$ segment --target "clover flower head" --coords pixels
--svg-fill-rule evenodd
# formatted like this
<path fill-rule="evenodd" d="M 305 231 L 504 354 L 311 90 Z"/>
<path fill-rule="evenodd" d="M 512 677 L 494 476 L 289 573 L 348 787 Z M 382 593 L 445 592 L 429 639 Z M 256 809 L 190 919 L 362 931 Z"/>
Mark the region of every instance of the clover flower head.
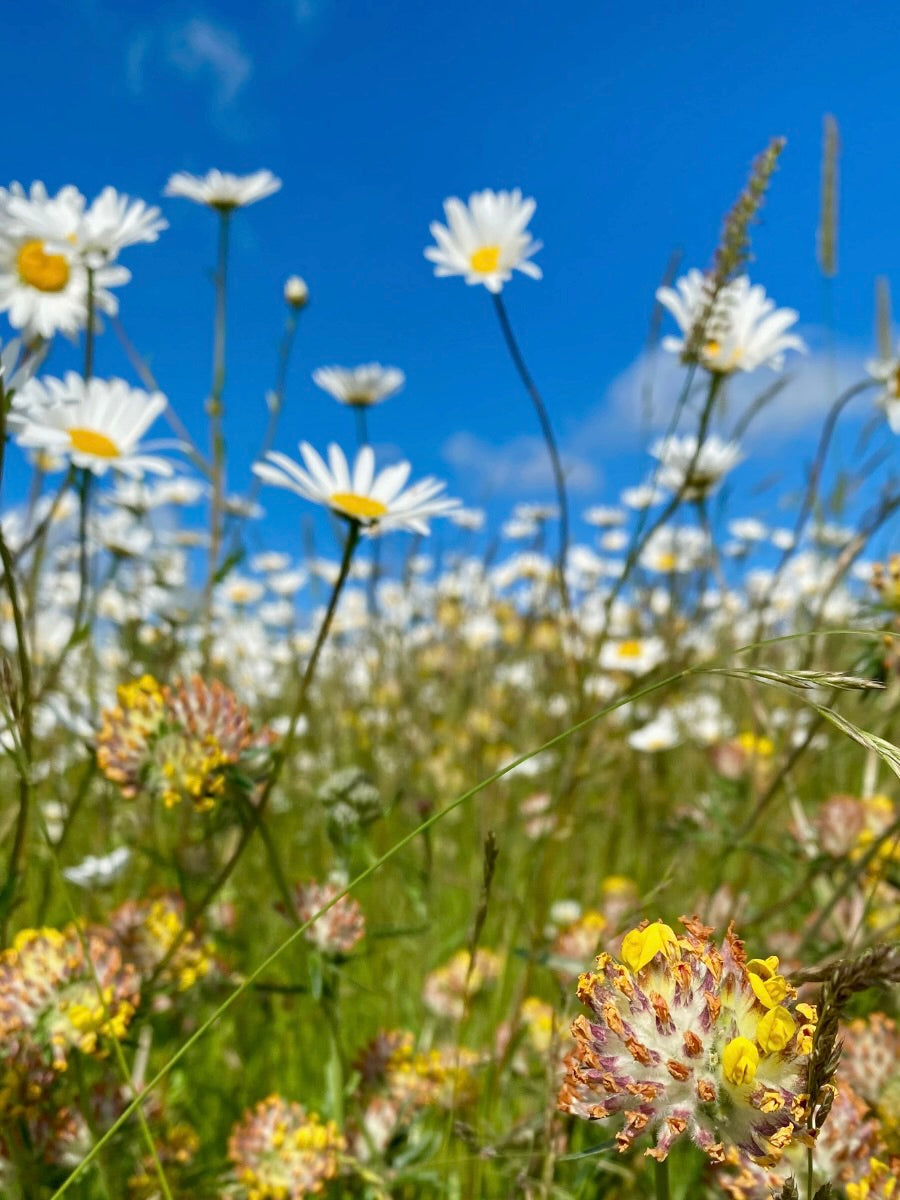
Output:
<path fill-rule="evenodd" d="M 330 957 L 343 957 L 349 954 L 357 943 L 364 937 L 366 924 L 363 912 L 357 901 L 351 896 L 344 896 L 314 920 L 304 935 L 307 941 L 314 946 L 323 954 Z M 297 916 L 304 922 L 311 920 L 328 903 L 344 889 L 339 884 L 330 881 L 320 884 L 313 880 L 296 886 L 294 900 Z"/>
<path fill-rule="evenodd" d="M 163 893 L 157 896 L 123 902 L 109 917 L 109 927 L 126 960 L 133 966 L 142 978 L 152 976 L 176 942 L 181 942 L 162 975 L 163 981 L 174 983 L 179 991 L 184 991 L 209 974 L 212 967 L 213 946 L 192 931 L 184 932 L 184 901 L 175 893 Z"/>
<path fill-rule="evenodd" d="M 723 1161 L 726 1145 L 735 1145 L 754 1160 L 775 1161 L 793 1140 L 805 1136 L 807 1066 L 816 1013 L 809 1005 L 795 1004 L 794 991 L 779 973 L 777 957 L 747 960 L 742 944 L 730 928 L 720 950 L 710 938 L 712 931 L 695 919 L 682 918 L 683 934 L 660 922 L 638 926 L 623 937 L 619 961 L 608 954 L 599 955 L 595 969 L 579 979 L 578 997 L 592 1012 L 575 1020 L 572 1030 L 576 1042 L 558 1100 L 561 1110 L 591 1120 L 625 1117 L 615 1141 L 624 1152 L 645 1132 L 655 1140 L 646 1153 L 663 1161 L 676 1140 L 687 1133 L 713 1161 Z"/>
<path fill-rule="evenodd" d="M 297 1200 L 324 1192 L 326 1183 L 338 1174 L 340 1156 L 346 1148 L 346 1141 L 333 1121 L 324 1122 L 314 1113 L 308 1113 L 299 1103 L 290 1103 L 275 1094 L 261 1101 L 235 1125 L 228 1142 L 228 1153 L 244 1200 Z"/>

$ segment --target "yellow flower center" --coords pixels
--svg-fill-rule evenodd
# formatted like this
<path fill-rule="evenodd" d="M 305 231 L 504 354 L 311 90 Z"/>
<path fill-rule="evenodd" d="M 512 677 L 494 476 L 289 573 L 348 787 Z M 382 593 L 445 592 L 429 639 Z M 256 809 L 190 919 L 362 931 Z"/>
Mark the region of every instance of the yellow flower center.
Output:
<path fill-rule="evenodd" d="M 659 571 L 667 572 L 671 571 L 675 568 L 677 561 L 675 554 L 670 552 L 666 552 L 659 555 L 657 559 L 656 566 Z"/>
<path fill-rule="evenodd" d="M 339 492 L 331 495 L 330 500 L 331 505 L 353 519 L 363 521 L 376 521 L 387 514 L 389 508 L 384 503 L 371 497 L 349 492 Z"/>
<path fill-rule="evenodd" d="M 495 272 L 499 266 L 500 258 L 500 247 L 495 245 L 478 248 L 470 257 L 470 263 L 472 270 L 479 273 L 488 274 Z"/>
<path fill-rule="evenodd" d="M 620 643 L 618 650 L 619 657 L 624 658 L 632 659 L 640 657 L 642 650 L 641 643 L 635 640 L 628 640 Z"/>
<path fill-rule="evenodd" d="M 117 458 L 120 453 L 119 447 L 108 437 L 91 429 L 76 427 L 68 430 L 72 448 L 83 453 L 105 458 Z"/>
<path fill-rule="evenodd" d="M 660 921 L 641 929 L 635 929 L 626 934 L 622 941 L 621 952 L 622 959 L 633 972 L 637 972 L 650 963 L 658 953 L 663 953 L 666 959 L 679 958 L 678 938 L 672 928 Z"/>
<path fill-rule="evenodd" d="M 759 1061 L 759 1054 L 753 1042 L 744 1037 L 737 1037 L 728 1042 L 724 1048 L 722 1058 L 723 1071 L 727 1080 L 738 1087 L 751 1083 L 755 1076 Z"/>
<path fill-rule="evenodd" d="M 33 239 L 24 243 L 17 254 L 17 268 L 21 281 L 43 292 L 55 293 L 64 289 L 69 279 L 69 265 L 64 255 L 45 253 L 43 241 Z"/>

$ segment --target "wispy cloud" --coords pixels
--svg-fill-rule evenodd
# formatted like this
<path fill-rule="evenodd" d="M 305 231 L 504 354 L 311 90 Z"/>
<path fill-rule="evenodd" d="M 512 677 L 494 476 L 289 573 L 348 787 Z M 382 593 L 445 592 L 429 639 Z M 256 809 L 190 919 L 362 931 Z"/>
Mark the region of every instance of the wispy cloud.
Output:
<path fill-rule="evenodd" d="M 541 439 L 522 435 L 500 445 L 494 445 L 468 432 L 460 432 L 453 435 L 442 447 L 442 458 L 465 480 L 470 494 L 487 496 L 494 495 L 533 496 L 540 493 L 553 493 L 554 481 L 546 447 Z M 562 457 L 568 490 L 573 493 L 591 492 L 597 488 L 599 481 L 598 468 L 588 459 L 562 449 Z"/>
<path fill-rule="evenodd" d="M 748 427 L 747 443 L 786 442 L 819 423 L 842 391 L 865 378 L 864 355 L 846 345 L 831 352 L 814 352 L 807 356 L 792 355 L 782 376 L 764 369 L 749 373 L 737 373 L 728 380 L 717 426 L 719 432 L 728 432 L 762 395 L 777 383 L 784 384 L 774 397 L 761 408 Z M 599 404 L 588 414 L 578 432 L 578 445 L 586 449 L 605 444 L 634 444 L 640 437 L 659 432 L 668 427 L 685 382 L 686 370 L 676 357 L 660 350 L 640 356 L 613 380 Z M 706 384 L 699 377 L 693 407 L 699 405 Z M 688 417 L 681 422 L 687 429 Z"/>
<path fill-rule="evenodd" d="M 167 57 L 169 64 L 188 78 L 206 82 L 210 88 L 214 107 L 221 110 L 232 105 L 252 74 L 254 64 L 235 33 L 204 18 L 194 17 L 173 31 L 168 38 Z"/>

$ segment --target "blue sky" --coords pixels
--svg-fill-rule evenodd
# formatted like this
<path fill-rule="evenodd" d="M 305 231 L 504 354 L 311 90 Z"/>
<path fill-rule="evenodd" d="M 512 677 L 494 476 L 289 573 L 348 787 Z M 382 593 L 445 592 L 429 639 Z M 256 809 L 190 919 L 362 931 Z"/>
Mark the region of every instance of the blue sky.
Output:
<path fill-rule="evenodd" d="M 244 484 L 252 447 L 261 435 L 283 317 L 282 282 L 295 271 L 307 278 L 313 299 L 302 319 L 279 446 L 292 453 L 298 440 L 353 442 L 351 415 L 313 387 L 309 372 L 318 365 L 379 360 L 407 371 L 407 389 L 372 414 L 373 440 L 398 448 L 422 472 L 440 473 L 469 504 L 494 497 L 493 510 L 552 493 L 533 416 L 504 352 L 486 292 L 434 277 L 421 254 L 445 196 L 519 185 L 539 202 L 531 230 L 543 243 L 540 284 L 518 276 L 504 291 L 512 319 L 573 465 L 574 507 L 615 501 L 619 487 L 646 472 L 636 360 L 644 348 L 654 290 L 674 250 L 687 266 L 708 264 L 721 223 L 755 156 L 775 134 L 789 141 L 754 241 L 753 275 L 780 304 L 796 307 L 810 342 L 821 346 L 829 307 L 835 314 L 833 379 L 851 378 L 872 346 L 873 283 L 878 274 L 897 280 L 896 65 L 900 48 L 900 8 L 891 3 L 659 2 L 631 5 L 399 0 L 277 0 L 117 5 L 110 0 L 35 1 L 4 26 L 4 75 L 10 110 L 3 146 L 7 178 L 77 184 L 90 198 L 105 184 L 161 204 L 172 226 L 155 245 L 134 247 L 123 256 L 135 279 L 121 294 L 123 322 L 186 423 L 201 437 L 209 367 L 215 222 L 207 210 L 160 195 L 170 172 L 270 168 L 285 181 L 281 193 L 237 214 L 233 247 L 227 392 L 233 483 Z M 774 473 L 795 484 L 833 380 L 804 370 L 803 382 L 770 413 L 740 481 Z M 840 272 L 828 296 L 815 262 L 822 119 L 834 113 L 842 130 Z M 128 374 L 128 367 L 110 333 L 97 352 L 99 374 Z M 68 365 L 64 347 L 49 368 Z"/>

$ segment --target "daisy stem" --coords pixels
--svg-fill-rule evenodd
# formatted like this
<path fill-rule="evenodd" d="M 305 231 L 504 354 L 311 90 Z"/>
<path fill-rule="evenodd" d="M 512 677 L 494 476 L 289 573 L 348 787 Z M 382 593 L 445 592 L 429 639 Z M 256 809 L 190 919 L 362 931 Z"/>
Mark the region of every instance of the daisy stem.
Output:
<path fill-rule="evenodd" d="M 95 300 L 94 273 L 91 268 L 87 268 L 87 309 L 85 335 L 85 352 L 83 373 L 85 382 L 89 381 L 93 374 L 95 331 Z"/>
<path fill-rule="evenodd" d="M 6 878 L 1 894 L 3 907 L 0 913 L 0 937 L 6 945 L 6 930 L 8 917 L 11 912 L 27 840 L 28 823 L 32 789 L 31 775 L 32 755 L 32 676 L 23 615 L 14 573 L 12 557 L 0 530 L 0 552 L 16 636 L 16 648 L 21 694 L 18 713 L 23 761 L 19 774 L 19 807 Z"/>
<path fill-rule="evenodd" d="M 353 405 L 356 422 L 357 438 L 359 449 L 369 444 L 369 438 L 365 406 L 360 404 Z"/>
<path fill-rule="evenodd" d="M 512 328 L 501 294 L 497 292 L 492 297 L 504 340 L 515 367 L 534 407 L 543 435 L 552 467 L 559 509 L 560 542 L 557 562 L 558 567 L 560 596 L 566 613 L 572 609 L 565 574 L 569 543 L 569 516 L 564 474 L 555 438 L 546 407 L 525 362 Z"/>
<path fill-rule="evenodd" d="M 210 540 L 208 566 L 204 597 L 204 619 L 205 633 L 203 653 L 204 669 L 208 670 L 211 647 L 213 598 L 222 539 L 222 530 L 225 490 L 225 440 L 223 431 L 225 370 L 227 275 L 230 223 L 230 210 L 222 209 L 219 213 L 218 259 L 215 280 L 216 294 L 214 332 L 212 383 L 207 409 L 210 422 L 210 441 L 212 494 L 210 518 Z"/>
<path fill-rule="evenodd" d="M 668 1158 L 661 1161 L 657 1160 L 655 1163 L 655 1190 L 656 1200 L 670 1200 L 669 1173 L 669 1169 Z"/>
<path fill-rule="evenodd" d="M 285 396 L 288 370 L 298 323 L 298 310 L 292 307 L 289 311 L 286 321 L 278 357 L 275 386 L 271 394 L 270 413 L 266 430 L 256 460 L 263 460 L 274 445 Z M 246 496 L 248 505 L 255 501 L 262 485 L 261 478 L 254 475 Z"/>

